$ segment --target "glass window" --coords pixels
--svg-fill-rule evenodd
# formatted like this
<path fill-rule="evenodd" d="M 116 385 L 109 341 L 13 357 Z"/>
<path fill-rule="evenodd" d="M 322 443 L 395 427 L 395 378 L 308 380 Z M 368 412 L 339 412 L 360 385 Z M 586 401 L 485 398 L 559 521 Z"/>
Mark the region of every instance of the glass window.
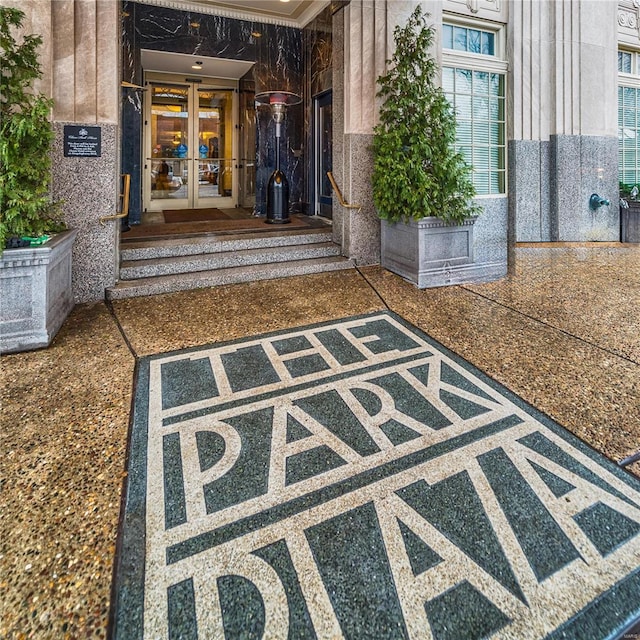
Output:
<path fill-rule="evenodd" d="M 468 50 L 467 45 L 467 29 L 460 27 L 453 27 L 453 50 L 466 51 Z"/>
<path fill-rule="evenodd" d="M 630 52 L 620 51 L 618 53 L 618 71 L 625 73 L 632 73 L 632 55 Z"/>
<path fill-rule="evenodd" d="M 493 56 L 495 55 L 495 33 L 478 29 L 452 25 L 443 23 L 442 40 L 442 48 L 446 49 Z"/>
<path fill-rule="evenodd" d="M 619 180 L 626 184 L 640 184 L 640 77 L 637 64 L 638 54 L 634 52 L 620 50 L 618 54 L 618 71 L 628 75 L 619 77 L 618 98 Z"/>
<path fill-rule="evenodd" d="M 505 86 L 504 75 L 467 69 L 445 68 L 443 72 L 443 88 L 448 99 L 455 109 L 457 122 L 456 147 L 464 156 L 466 161 L 473 167 L 473 180 L 478 196 L 505 193 L 505 156 L 506 152 L 505 135 Z"/>
<path fill-rule="evenodd" d="M 455 111 L 457 124 L 456 137 L 456 148 L 472 168 L 473 182 L 478 195 L 504 194 L 506 190 L 506 127 L 505 116 L 506 110 L 505 73 L 497 71 L 505 69 L 504 64 L 496 56 L 496 32 L 474 26 L 466 26 L 444 23 L 442 29 L 443 62 L 442 77 L 442 88 Z M 496 57 L 496 63 L 485 58 L 479 58 L 477 63 L 469 56 L 461 56 L 457 52 Z"/>
<path fill-rule="evenodd" d="M 637 162 L 640 154 L 640 136 L 638 135 L 639 113 L 638 105 L 640 88 L 632 87 L 618 87 L 618 126 L 619 148 L 619 180 L 627 184 L 635 184 L 640 183 L 640 167 Z"/>

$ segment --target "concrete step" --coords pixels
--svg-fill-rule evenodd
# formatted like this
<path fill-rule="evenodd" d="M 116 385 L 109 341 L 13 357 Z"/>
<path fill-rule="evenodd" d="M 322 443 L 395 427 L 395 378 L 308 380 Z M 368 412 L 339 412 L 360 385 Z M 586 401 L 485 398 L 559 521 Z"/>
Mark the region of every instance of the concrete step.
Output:
<path fill-rule="evenodd" d="M 106 290 L 107 299 L 113 300 L 166 293 L 229 284 L 287 277 L 353 268 L 355 264 L 350 260 L 339 255 L 326 257 L 273 263 L 231 267 L 193 273 L 184 273 L 158 276 L 118 282 L 115 286 Z"/>
<path fill-rule="evenodd" d="M 330 227 L 287 232 L 276 234 L 262 232 L 218 235 L 213 234 L 182 238 L 170 238 L 121 243 L 120 256 L 122 261 L 141 260 L 178 256 L 185 256 L 209 253 L 219 253 L 229 251 L 235 251 L 265 247 L 276 247 L 323 242 L 329 242 L 333 239 Z"/>
<path fill-rule="evenodd" d="M 332 242 L 316 242 L 291 245 L 277 246 L 261 246 L 257 248 L 229 250 L 226 244 L 227 250 L 219 252 L 220 247 L 215 247 L 216 251 L 191 255 L 182 255 L 141 260 L 126 260 L 121 263 L 120 274 L 120 280 L 132 280 L 157 276 L 185 273 L 191 273 L 251 265 L 256 264 L 277 263 L 340 255 L 340 247 Z"/>

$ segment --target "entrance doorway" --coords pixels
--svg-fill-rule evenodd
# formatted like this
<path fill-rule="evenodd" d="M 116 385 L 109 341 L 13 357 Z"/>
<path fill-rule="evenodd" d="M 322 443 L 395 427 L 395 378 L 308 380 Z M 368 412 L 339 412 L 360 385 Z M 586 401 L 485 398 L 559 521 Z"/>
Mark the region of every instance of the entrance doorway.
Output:
<path fill-rule="evenodd" d="M 145 114 L 144 211 L 159 211 L 173 209 L 232 208 L 237 205 L 239 187 L 236 168 L 238 140 L 238 100 L 237 81 L 205 78 L 190 81 L 183 76 L 147 73 Z"/>
<path fill-rule="evenodd" d="M 315 200 L 314 213 L 327 218 L 332 218 L 332 188 L 327 173 L 332 171 L 332 92 L 328 91 L 314 98 L 314 139 L 315 151 L 314 155 L 315 179 Z"/>

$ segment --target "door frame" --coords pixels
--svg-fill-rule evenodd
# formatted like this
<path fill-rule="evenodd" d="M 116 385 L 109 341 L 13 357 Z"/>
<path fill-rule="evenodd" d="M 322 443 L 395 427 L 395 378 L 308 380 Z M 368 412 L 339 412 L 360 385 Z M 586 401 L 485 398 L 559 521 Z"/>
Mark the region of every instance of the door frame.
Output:
<path fill-rule="evenodd" d="M 187 155 L 189 164 L 187 198 L 172 200 L 168 198 L 151 199 L 152 130 L 151 125 L 152 94 L 149 90 L 145 92 L 143 108 L 144 112 L 143 126 L 142 169 L 143 212 L 157 212 L 170 207 L 177 209 L 215 207 L 232 208 L 237 206 L 239 189 L 238 174 L 239 130 L 238 123 L 239 115 L 238 80 L 204 77 L 186 77 L 182 74 L 164 73 L 152 71 L 144 71 L 144 84 L 148 89 L 153 84 L 165 83 L 169 85 L 188 87 L 188 130 L 187 135 L 189 151 Z M 232 150 L 231 166 L 232 172 L 232 195 L 228 197 L 212 197 L 204 199 L 198 197 L 198 180 L 191 178 L 199 172 L 198 144 L 194 144 L 198 137 L 198 89 L 204 88 L 218 90 L 230 90 L 232 94 L 232 121 L 231 128 Z"/>
<path fill-rule="evenodd" d="M 332 105 L 332 88 L 316 95 L 312 97 L 313 123 L 312 139 L 313 149 L 313 214 L 332 219 L 332 211 L 333 199 L 332 195 L 328 196 L 322 196 L 322 183 L 329 180 L 324 170 L 321 175 L 322 167 L 322 133 L 320 112 L 322 108 L 328 105 Z M 333 120 L 332 118 L 331 136 L 333 136 Z M 333 139 L 331 139 L 331 146 L 333 149 Z"/>

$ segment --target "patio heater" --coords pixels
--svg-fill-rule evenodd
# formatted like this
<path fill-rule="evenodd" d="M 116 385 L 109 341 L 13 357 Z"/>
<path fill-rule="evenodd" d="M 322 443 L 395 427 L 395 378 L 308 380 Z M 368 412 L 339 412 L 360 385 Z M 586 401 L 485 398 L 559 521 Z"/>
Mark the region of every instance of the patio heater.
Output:
<path fill-rule="evenodd" d="M 280 169 L 280 147 L 281 125 L 284 120 L 286 107 L 301 103 L 301 97 L 296 94 L 285 91 L 267 91 L 256 94 L 255 99 L 259 104 L 270 106 L 276 127 L 275 134 L 276 138 L 275 151 L 275 169 L 268 180 L 266 197 L 267 205 L 267 216 L 265 222 L 271 224 L 281 224 L 290 223 L 288 210 L 289 194 L 289 185 L 285 175 Z"/>

